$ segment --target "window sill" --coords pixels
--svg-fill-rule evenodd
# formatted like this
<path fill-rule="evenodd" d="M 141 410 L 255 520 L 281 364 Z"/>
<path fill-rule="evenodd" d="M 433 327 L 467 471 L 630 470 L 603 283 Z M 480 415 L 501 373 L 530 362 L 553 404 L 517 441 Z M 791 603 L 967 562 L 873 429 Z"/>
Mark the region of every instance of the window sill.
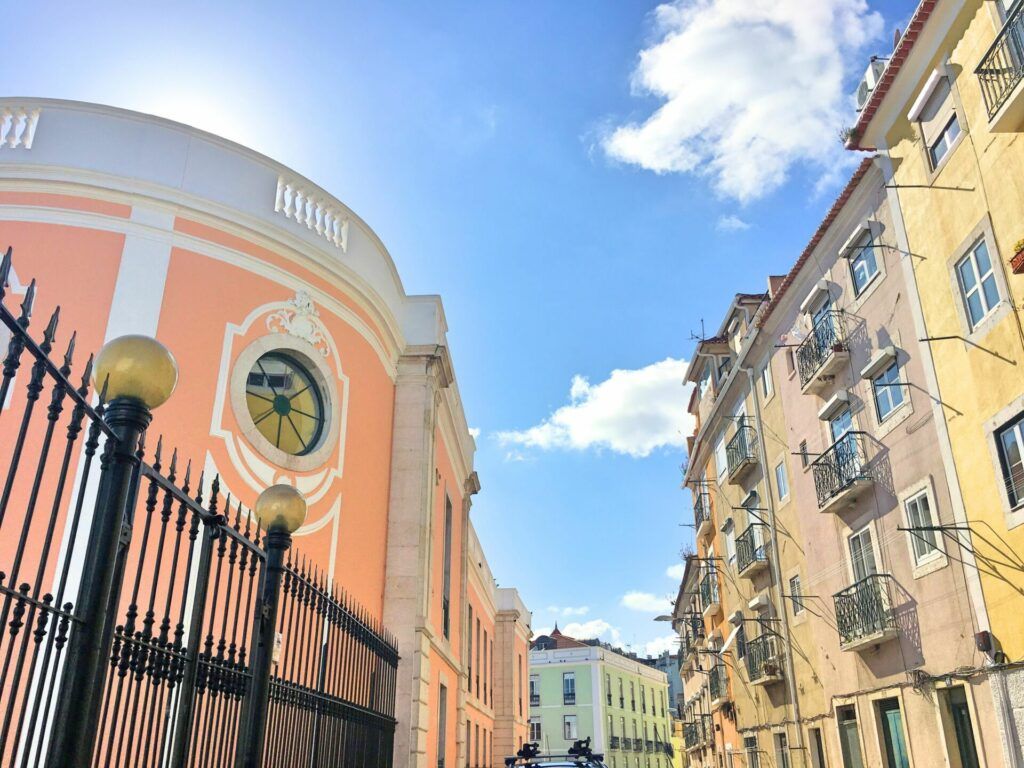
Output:
<path fill-rule="evenodd" d="M 948 565 L 948 558 L 944 552 L 939 554 L 930 556 L 927 560 L 916 565 L 913 570 L 912 576 L 915 580 L 919 579 L 943 569 Z"/>
<path fill-rule="evenodd" d="M 889 414 L 885 419 L 876 424 L 875 438 L 880 440 L 892 432 L 898 426 L 908 419 L 914 412 L 913 404 L 911 400 L 909 390 L 904 395 L 905 398 L 903 403 Z"/>

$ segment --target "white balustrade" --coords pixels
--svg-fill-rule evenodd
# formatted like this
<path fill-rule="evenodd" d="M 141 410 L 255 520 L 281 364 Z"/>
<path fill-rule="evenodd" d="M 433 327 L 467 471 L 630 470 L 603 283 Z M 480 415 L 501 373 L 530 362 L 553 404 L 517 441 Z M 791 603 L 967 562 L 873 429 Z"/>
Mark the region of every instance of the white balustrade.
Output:
<path fill-rule="evenodd" d="M 23 107 L 5 107 L 0 107 L 0 148 L 18 148 L 31 149 L 38 121 L 40 110 Z"/>
<path fill-rule="evenodd" d="M 283 177 L 279 177 L 277 187 L 275 201 L 275 211 L 313 231 L 344 252 L 347 250 L 349 220 L 339 208 L 333 205 L 318 193 L 307 189 Z"/>

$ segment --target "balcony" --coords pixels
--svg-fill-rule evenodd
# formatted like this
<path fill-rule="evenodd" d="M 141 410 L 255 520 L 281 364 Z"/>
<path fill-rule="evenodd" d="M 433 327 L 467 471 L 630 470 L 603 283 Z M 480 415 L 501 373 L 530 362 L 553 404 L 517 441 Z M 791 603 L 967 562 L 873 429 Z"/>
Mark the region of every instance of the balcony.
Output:
<path fill-rule="evenodd" d="M 633 752 L 644 752 L 644 747 L 643 740 L 636 737 L 633 741 Z"/>
<path fill-rule="evenodd" d="M 1024 120 L 1024 100 L 1021 95 L 1024 78 L 1024 6 L 1018 5 L 1009 15 L 1004 26 L 989 49 L 984 55 L 975 71 L 979 81 L 987 109 L 991 130 L 995 132 L 1013 132 L 1018 130 Z"/>
<path fill-rule="evenodd" d="M 655 752 L 655 742 L 649 739 L 645 741 L 645 752 Z"/>
<path fill-rule="evenodd" d="M 887 574 L 874 574 L 859 581 L 834 595 L 835 610 L 841 650 L 850 651 L 857 650 L 884 642 L 896 636 L 898 631 L 893 610 L 890 589 L 891 576 Z"/>
<path fill-rule="evenodd" d="M 611 736 L 609 742 L 609 749 L 614 750 L 618 750 L 620 747 L 620 737 L 615 736 Z"/>
<path fill-rule="evenodd" d="M 711 706 L 712 710 L 718 709 L 728 701 L 728 684 L 724 665 L 718 664 L 712 668 L 709 674 L 709 689 L 711 700 Z"/>
<path fill-rule="evenodd" d="M 749 681 L 756 685 L 768 685 L 782 680 L 782 666 L 778 638 L 775 634 L 763 633 L 758 637 L 747 642 L 745 660 Z"/>
<path fill-rule="evenodd" d="M 623 751 L 632 751 L 632 740 L 628 738 L 623 738 L 621 747 Z"/>
<path fill-rule="evenodd" d="M 540 706 L 540 698 L 539 694 L 530 694 L 530 706 L 533 707 Z"/>
<path fill-rule="evenodd" d="M 838 369 L 847 363 L 849 358 L 843 325 L 843 313 L 838 310 L 829 310 L 816 322 L 808 337 L 798 346 L 796 354 L 802 392 L 806 394 L 819 394 L 830 385 Z"/>
<path fill-rule="evenodd" d="M 756 432 L 753 427 L 749 425 L 748 421 L 745 417 L 738 425 L 736 432 L 727 445 L 726 449 L 727 457 L 728 480 L 734 483 L 739 482 L 742 478 L 757 462 L 755 450 L 756 440 Z"/>
<path fill-rule="evenodd" d="M 699 538 L 712 531 L 713 527 L 711 519 L 711 507 L 710 494 L 706 486 L 698 486 L 694 494 L 694 508 L 696 537 Z"/>
<path fill-rule="evenodd" d="M 866 454 L 864 449 L 865 433 L 852 431 L 846 433 L 812 463 L 812 469 L 819 508 L 821 512 L 838 511 L 853 504 L 864 491 L 870 488 L 873 480 L 867 468 Z"/>
<path fill-rule="evenodd" d="M 563 692 L 563 705 L 576 705 L 576 697 L 575 692 Z"/>
<path fill-rule="evenodd" d="M 766 526 L 760 523 L 753 523 L 748 526 L 745 531 L 736 537 L 736 560 L 738 573 L 741 577 L 752 578 L 768 567 L 768 546 L 765 541 L 766 535 Z"/>
<path fill-rule="evenodd" d="M 713 570 L 708 570 L 700 583 L 700 594 L 703 616 L 706 618 L 717 613 L 720 609 L 719 587 L 718 586 L 717 573 Z"/>
<path fill-rule="evenodd" d="M 685 750 L 693 750 L 698 748 L 701 744 L 701 736 L 700 732 L 701 726 L 701 722 L 686 722 L 683 726 L 683 739 Z"/>

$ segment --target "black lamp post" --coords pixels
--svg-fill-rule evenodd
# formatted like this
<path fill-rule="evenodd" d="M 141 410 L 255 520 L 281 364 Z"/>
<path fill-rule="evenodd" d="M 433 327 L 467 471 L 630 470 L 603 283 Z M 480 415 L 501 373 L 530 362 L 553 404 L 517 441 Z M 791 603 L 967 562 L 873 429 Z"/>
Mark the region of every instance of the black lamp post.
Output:
<path fill-rule="evenodd" d="M 114 628 L 112 618 L 118 607 L 134 512 L 135 473 L 140 437 L 152 421 L 151 411 L 167 401 L 175 389 L 179 372 L 173 355 L 160 343 L 147 336 L 124 336 L 108 342 L 96 357 L 94 374 L 97 390 L 104 391 L 108 401 L 103 416 L 113 435 L 102 456 L 102 467 L 75 611 L 77 628 L 70 634 L 54 722 L 58 724 L 48 745 L 47 768 L 72 768 L 91 764 L 99 724 L 101 696 L 105 683 Z"/>

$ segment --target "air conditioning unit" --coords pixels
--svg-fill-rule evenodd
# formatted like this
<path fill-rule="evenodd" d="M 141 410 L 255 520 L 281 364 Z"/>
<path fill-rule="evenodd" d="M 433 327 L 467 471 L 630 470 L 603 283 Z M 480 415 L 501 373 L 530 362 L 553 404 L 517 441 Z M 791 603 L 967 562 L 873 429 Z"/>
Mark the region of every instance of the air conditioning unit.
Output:
<path fill-rule="evenodd" d="M 762 677 L 774 677 L 780 675 L 778 665 L 771 663 L 762 663 Z"/>
<path fill-rule="evenodd" d="M 886 60 L 875 57 L 873 57 L 861 82 L 858 87 L 856 94 L 856 108 L 858 112 L 862 111 L 867 104 L 871 94 L 877 85 L 886 67 Z"/>

